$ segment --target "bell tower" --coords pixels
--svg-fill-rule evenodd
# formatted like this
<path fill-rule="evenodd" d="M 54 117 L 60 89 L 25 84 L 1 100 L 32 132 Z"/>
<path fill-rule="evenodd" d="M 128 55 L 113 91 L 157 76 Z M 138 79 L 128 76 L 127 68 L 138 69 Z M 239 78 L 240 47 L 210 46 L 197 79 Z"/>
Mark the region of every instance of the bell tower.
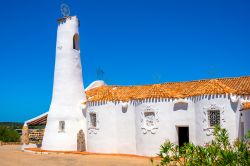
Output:
<path fill-rule="evenodd" d="M 49 150 L 55 150 L 72 151 L 77 150 L 77 133 L 81 130 L 86 134 L 86 115 L 85 110 L 82 110 L 81 103 L 86 102 L 86 95 L 84 91 L 82 75 L 82 71 L 80 55 L 79 32 L 78 30 L 79 26 L 79 21 L 76 16 L 72 16 L 64 15 L 64 17 L 58 20 L 57 38 L 56 45 L 56 55 L 54 73 L 54 77 L 53 92 L 52 99 L 48 115 L 47 122 L 43 139 L 42 145 L 42 149 Z M 62 10 L 63 14 L 68 10 L 67 8 Z"/>

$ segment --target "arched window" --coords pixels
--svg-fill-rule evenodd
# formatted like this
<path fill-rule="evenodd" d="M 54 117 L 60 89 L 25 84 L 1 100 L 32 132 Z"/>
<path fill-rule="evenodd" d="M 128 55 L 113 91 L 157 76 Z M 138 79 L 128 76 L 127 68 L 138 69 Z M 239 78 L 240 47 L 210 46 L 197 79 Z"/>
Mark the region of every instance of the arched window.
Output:
<path fill-rule="evenodd" d="M 79 35 L 77 34 L 76 33 L 73 37 L 73 49 L 78 50 L 80 50 L 79 39 Z"/>

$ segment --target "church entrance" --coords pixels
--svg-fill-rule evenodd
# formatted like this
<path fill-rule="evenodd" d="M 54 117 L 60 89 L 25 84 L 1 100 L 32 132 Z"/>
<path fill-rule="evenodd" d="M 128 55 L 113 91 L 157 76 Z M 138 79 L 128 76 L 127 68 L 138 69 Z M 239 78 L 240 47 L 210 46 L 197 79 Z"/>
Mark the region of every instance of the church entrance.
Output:
<path fill-rule="evenodd" d="M 180 147 L 184 145 L 184 144 L 189 142 L 189 127 L 178 127 L 178 142 Z"/>
<path fill-rule="evenodd" d="M 85 136 L 83 130 L 80 130 L 77 135 L 77 151 L 86 151 L 85 138 Z"/>

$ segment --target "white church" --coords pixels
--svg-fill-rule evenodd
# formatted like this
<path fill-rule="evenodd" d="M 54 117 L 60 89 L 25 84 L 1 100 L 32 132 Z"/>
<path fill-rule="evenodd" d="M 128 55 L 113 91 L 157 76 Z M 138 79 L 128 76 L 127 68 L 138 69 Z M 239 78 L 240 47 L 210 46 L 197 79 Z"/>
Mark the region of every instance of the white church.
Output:
<path fill-rule="evenodd" d="M 44 150 L 53 151 L 83 151 L 99 153 L 108 153 L 131 154 L 146 156 L 156 156 L 159 152 L 160 146 L 166 139 L 181 146 L 188 141 L 198 145 L 203 145 L 213 139 L 212 133 L 215 125 L 219 125 L 229 131 L 229 136 L 231 141 L 243 136 L 250 130 L 250 76 L 231 78 L 224 78 L 201 80 L 185 82 L 174 82 L 150 85 L 128 86 L 117 86 L 107 85 L 102 81 L 95 81 L 84 89 L 80 56 L 79 31 L 79 19 L 75 16 L 67 16 L 58 20 L 58 24 L 56 48 L 56 56 L 54 74 L 53 94 L 49 111 L 32 119 L 26 121 L 23 128 L 23 149 L 30 147 L 38 147 L 29 141 L 27 128 L 32 125 L 41 124 L 46 125 L 40 148 Z"/>

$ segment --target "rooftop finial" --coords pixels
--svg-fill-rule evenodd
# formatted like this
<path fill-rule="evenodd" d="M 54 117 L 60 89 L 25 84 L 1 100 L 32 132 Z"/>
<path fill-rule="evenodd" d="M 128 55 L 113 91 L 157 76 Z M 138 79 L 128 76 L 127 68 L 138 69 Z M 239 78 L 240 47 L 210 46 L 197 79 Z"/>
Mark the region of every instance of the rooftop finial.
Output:
<path fill-rule="evenodd" d="M 62 3 L 60 7 L 61 7 L 61 12 L 63 16 L 64 17 L 68 17 L 70 14 L 70 9 L 68 5 L 64 3 Z"/>

